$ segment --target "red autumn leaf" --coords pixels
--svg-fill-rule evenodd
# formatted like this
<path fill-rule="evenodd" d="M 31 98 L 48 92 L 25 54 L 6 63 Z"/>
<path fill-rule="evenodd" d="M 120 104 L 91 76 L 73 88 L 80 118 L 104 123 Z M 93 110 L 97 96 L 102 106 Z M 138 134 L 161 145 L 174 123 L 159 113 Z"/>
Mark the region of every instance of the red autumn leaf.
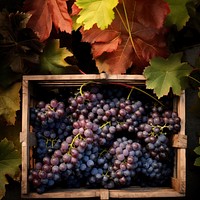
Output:
<path fill-rule="evenodd" d="M 135 0 L 136 2 L 135 16 L 138 22 L 142 24 L 146 27 L 153 27 L 158 29 L 163 27 L 163 22 L 170 11 L 168 4 L 166 3 L 162 0 Z"/>
<path fill-rule="evenodd" d="M 93 57 L 96 58 L 99 56 L 100 56 L 105 52 L 111 52 L 117 49 L 119 44 L 121 43 L 121 40 L 120 33 L 121 32 L 109 29 L 107 29 L 103 30 L 99 29 L 95 24 L 94 27 L 91 29 L 87 31 L 83 32 L 83 40 L 92 44 L 93 52 Z"/>
<path fill-rule="evenodd" d="M 32 14 L 32 15 L 27 25 L 27 27 L 28 27 L 34 30 L 38 35 L 40 39 L 40 41 L 43 41 L 47 39 L 50 35 L 52 28 L 52 23 L 53 23 L 57 31 L 60 30 L 60 31 L 64 31 L 68 33 L 71 33 L 72 29 L 72 20 L 68 12 L 66 1 L 67 0 L 33 0 L 25 0 L 24 5 L 24 11 L 29 13 Z"/>
<path fill-rule="evenodd" d="M 122 0 L 118 5 L 115 11 L 115 18 L 112 23 L 107 29 L 103 30 L 98 29 L 96 26 L 87 31 L 82 28 L 82 41 L 91 43 L 92 47 L 92 52 L 93 56 L 96 61 L 96 64 L 100 72 L 104 71 L 110 74 L 117 74 L 126 73 L 126 70 L 132 66 L 136 69 L 140 68 L 140 73 L 143 71 L 144 67 L 148 65 L 150 59 L 156 56 L 160 56 L 164 57 L 168 56 L 168 51 L 166 43 L 165 34 L 165 29 L 163 28 L 163 24 L 166 17 L 169 12 L 168 4 L 161 0 Z"/>
<path fill-rule="evenodd" d="M 74 3 L 71 8 L 72 10 L 71 16 L 78 15 L 81 9 Z"/>

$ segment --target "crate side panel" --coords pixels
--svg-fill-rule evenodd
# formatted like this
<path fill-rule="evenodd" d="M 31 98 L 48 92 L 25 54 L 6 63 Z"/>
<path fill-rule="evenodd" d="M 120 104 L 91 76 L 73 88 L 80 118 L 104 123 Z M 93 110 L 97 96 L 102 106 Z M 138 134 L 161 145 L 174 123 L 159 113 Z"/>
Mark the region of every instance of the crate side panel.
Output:
<path fill-rule="evenodd" d="M 49 81 L 56 80 L 69 80 L 67 81 L 74 80 L 98 80 L 107 79 L 116 81 L 117 80 L 121 80 L 122 82 L 130 80 L 133 81 L 143 80 L 144 81 L 146 80 L 144 76 L 142 75 L 110 75 L 103 73 L 101 74 L 88 74 L 84 75 L 80 74 L 79 75 L 75 74 L 71 75 L 44 75 L 46 76 L 40 75 L 33 75 L 23 76 L 24 80 L 29 80 L 27 81 L 33 80 L 40 81 L 46 81 L 51 80 Z"/>
<path fill-rule="evenodd" d="M 186 149 L 187 147 L 187 136 L 186 135 L 178 134 L 174 134 L 172 138 L 172 147 Z"/>
<path fill-rule="evenodd" d="M 186 155 L 187 141 L 187 137 L 185 134 L 185 91 L 182 91 L 182 92 L 179 98 L 177 96 L 174 104 L 174 108 L 177 110 L 178 114 L 181 119 L 181 129 L 179 133 L 173 137 L 173 146 L 174 146 L 176 151 L 175 158 L 174 171 L 174 175 L 172 179 L 172 187 L 178 192 L 182 194 L 185 194 L 186 188 Z"/>
<path fill-rule="evenodd" d="M 127 189 L 114 190 L 110 190 L 110 197 L 113 198 L 149 198 L 166 197 L 182 197 L 183 195 L 176 191 L 171 188 L 167 188 L 153 187 L 131 187 Z"/>
<path fill-rule="evenodd" d="M 24 79 L 32 82 L 36 82 L 43 87 L 58 86 L 56 87 L 71 86 L 69 85 L 76 86 L 81 86 L 82 84 L 86 84 L 94 82 L 99 83 L 106 83 L 115 84 L 124 83 L 132 85 L 135 84 L 144 85 L 145 81 L 145 80 L 144 76 L 140 75 L 107 75 L 103 73 L 104 74 L 100 74 L 80 75 L 47 75 L 43 76 L 39 75 L 29 76 L 24 76 Z"/>
<path fill-rule="evenodd" d="M 182 148 L 184 149 L 177 149 L 177 165 L 178 169 L 177 178 L 179 179 L 180 183 L 179 192 L 181 193 L 185 193 L 186 188 L 186 149 Z M 178 112 L 181 119 L 181 130 L 179 134 L 181 135 L 185 135 L 185 104 L 185 91 L 183 91 L 180 97 L 179 101 Z"/>
<path fill-rule="evenodd" d="M 22 195 L 22 198 L 31 198 L 36 199 L 41 198 L 39 199 L 47 198 L 51 199 L 52 198 L 85 198 L 91 198 L 100 197 L 100 191 L 97 189 L 66 189 L 68 190 L 60 189 L 54 189 L 50 192 L 47 192 L 42 194 L 32 193 L 32 192 L 27 195 Z"/>
<path fill-rule="evenodd" d="M 28 81 L 24 80 L 23 79 L 22 86 L 23 93 L 22 102 L 22 106 L 23 110 L 22 115 L 22 133 L 21 131 L 22 138 L 21 143 L 22 141 L 22 170 L 21 193 L 23 194 L 27 194 L 28 192 L 28 184 L 27 182 L 28 178 L 29 160 L 30 155 L 29 154 L 29 140 L 28 136 L 29 128 L 29 96 L 30 98 L 29 89 L 29 85 Z"/>

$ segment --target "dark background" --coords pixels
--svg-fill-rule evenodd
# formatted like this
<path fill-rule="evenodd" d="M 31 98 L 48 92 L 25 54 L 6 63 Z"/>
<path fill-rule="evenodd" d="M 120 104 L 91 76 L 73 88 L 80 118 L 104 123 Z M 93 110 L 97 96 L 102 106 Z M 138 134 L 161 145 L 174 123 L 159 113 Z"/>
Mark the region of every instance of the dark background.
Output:
<path fill-rule="evenodd" d="M 198 98 L 197 93 L 198 91 L 192 88 L 186 90 L 186 131 L 187 139 L 186 162 L 186 197 L 180 198 L 152 198 L 150 199 L 163 200 L 165 199 L 170 200 L 200 200 L 200 167 L 195 167 L 194 162 L 197 156 L 194 152 L 194 148 L 198 146 L 199 142 L 200 132 L 200 98 Z M 188 37 L 188 29 L 184 30 L 174 38 L 174 52 L 178 51 L 182 47 L 190 46 L 195 44 L 195 45 L 200 43 L 200 34 L 197 30 L 189 29 L 190 34 Z M 6 194 L 3 200 L 20 200 L 21 196 L 20 192 L 21 188 L 20 183 L 9 179 L 9 183 L 6 187 Z M 23 2 L 23 0 L 17 0 L 19 1 L 11 0 L 0 0 L 0 8 L 7 6 L 10 11 L 14 11 L 18 9 L 19 4 Z M 186 53 L 186 59 L 194 66 L 195 57 L 200 55 L 200 49 Z M 97 199 L 99 198 L 92 198 L 89 200 Z M 7 2 L 11 3 L 8 6 Z M 80 197 L 79 200 L 83 198 Z"/>

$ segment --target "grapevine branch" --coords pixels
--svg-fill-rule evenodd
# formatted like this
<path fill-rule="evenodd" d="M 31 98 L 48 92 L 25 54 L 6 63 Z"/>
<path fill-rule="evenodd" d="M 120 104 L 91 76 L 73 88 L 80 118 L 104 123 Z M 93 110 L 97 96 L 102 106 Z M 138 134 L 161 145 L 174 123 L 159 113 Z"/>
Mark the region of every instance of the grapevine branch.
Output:
<path fill-rule="evenodd" d="M 129 85 L 125 83 L 113 82 L 107 82 L 105 83 L 111 84 L 123 86 L 131 89 L 131 90 L 127 98 L 128 99 L 129 99 L 131 94 L 133 90 L 134 89 L 135 89 L 141 92 L 150 97 L 160 104 L 160 105 L 164 106 L 161 102 L 151 95 L 143 90 L 135 86 Z M 96 81 L 98 82 L 92 81 L 88 81 L 90 82 L 85 83 L 80 86 L 79 91 L 82 97 L 83 95 L 83 87 L 89 84 L 94 83 L 98 83 L 103 84 L 103 83 Z"/>
<path fill-rule="evenodd" d="M 200 81 L 193 77 L 189 75 L 188 77 L 193 80 L 199 84 L 200 84 Z"/>

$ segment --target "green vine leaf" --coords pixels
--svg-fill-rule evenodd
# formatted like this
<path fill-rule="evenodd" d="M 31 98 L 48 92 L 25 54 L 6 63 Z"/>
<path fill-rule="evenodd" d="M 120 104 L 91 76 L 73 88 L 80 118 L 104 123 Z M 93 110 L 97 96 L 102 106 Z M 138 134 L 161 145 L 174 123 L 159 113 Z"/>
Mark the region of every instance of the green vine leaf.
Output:
<path fill-rule="evenodd" d="M 192 70 L 191 66 L 185 62 L 181 63 L 182 53 L 178 53 L 176 54 L 172 54 L 166 59 L 160 57 L 156 57 L 151 60 L 150 62 L 150 66 L 146 67 L 143 73 L 147 80 L 146 81 L 146 85 L 148 89 L 153 89 L 157 96 L 159 98 L 163 96 L 168 94 L 171 88 L 173 93 L 177 95 L 180 95 L 182 90 L 185 83 L 185 78 L 188 77 Z"/>
<path fill-rule="evenodd" d="M 199 157 L 195 159 L 194 166 L 200 166 L 200 157 Z"/>
<path fill-rule="evenodd" d="M 10 87 L 5 89 L 1 89 L 0 87 L 0 116 L 1 116 L 5 119 L 8 124 L 9 125 L 13 125 L 15 124 L 16 116 L 16 111 L 20 110 L 20 96 L 19 92 L 21 88 L 21 82 L 17 82 Z"/>
<path fill-rule="evenodd" d="M 14 178 L 15 174 L 19 171 L 19 167 L 21 163 L 20 153 L 16 150 L 13 143 L 5 138 L 4 139 L 0 141 L 0 179 L 0 199 L 2 199 L 5 194 L 5 185 L 8 184 L 7 180 L 5 175 L 9 175 L 10 177 Z"/>
<path fill-rule="evenodd" d="M 200 146 L 199 146 L 195 148 L 194 151 L 197 155 L 200 155 Z"/>
<path fill-rule="evenodd" d="M 65 58 L 73 55 L 72 53 L 65 48 L 60 48 L 60 40 L 58 39 L 54 39 L 56 40 L 50 40 L 46 45 L 44 49 L 44 53 L 41 56 L 41 61 L 40 63 L 41 67 L 41 71 L 47 71 L 51 73 L 52 74 L 58 74 L 62 73 L 63 69 L 61 68 L 65 67 L 70 66 L 65 60 Z"/>
<path fill-rule="evenodd" d="M 186 24 L 186 23 L 189 19 L 190 18 L 188 13 L 186 5 L 190 0 L 175 0 L 177 1 L 171 0 L 166 0 L 166 2 L 168 2 L 170 8 L 170 12 L 168 16 L 167 15 L 166 24 L 167 26 L 176 25 L 178 31 L 182 29 Z"/>
<path fill-rule="evenodd" d="M 75 3 L 78 7 L 82 9 L 79 14 L 79 16 L 77 19 L 77 23 L 81 23 L 84 25 L 84 29 L 87 30 L 91 28 L 95 24 L 97 24 L 97 27 L 103 30 L 104 29 L 108 27 L 108 25 L 110 25 L 114 18 L 114 13 L 113 9 L 117 6 L 118 2 L 119 4 L 118 0 L 111 0 L 113 1 L 107 0 L 90 0 L 92 1 L 84 0 L 77 0 Z"/>

